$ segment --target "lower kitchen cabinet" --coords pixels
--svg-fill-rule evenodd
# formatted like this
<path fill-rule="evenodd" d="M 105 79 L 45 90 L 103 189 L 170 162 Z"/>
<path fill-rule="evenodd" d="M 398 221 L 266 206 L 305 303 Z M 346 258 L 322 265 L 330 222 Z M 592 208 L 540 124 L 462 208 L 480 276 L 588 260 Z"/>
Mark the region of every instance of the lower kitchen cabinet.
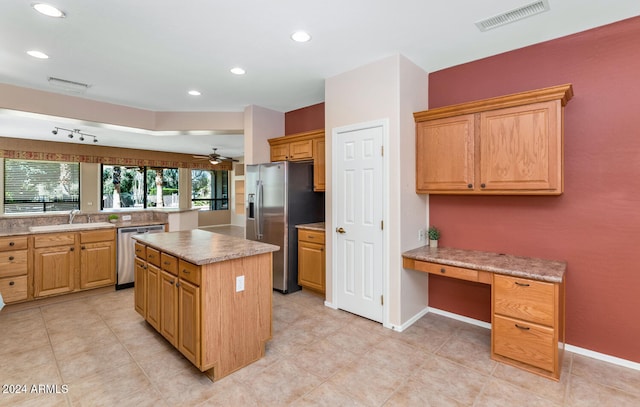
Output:
<path fill-rule="evenodd" d="M 149 324 L 157 330 L 160 330 L 160 270 L 157 266 L 147 263 L 146 282 L 146 307 L 145 318 Z"/>
<path fill-rule="evenodd" d="M 325 293 L 325 233 L 321 231 L 302 229 L 298 229 L 298 284 L 305 288 L 313 290 L 323 294 Z"/>
<path fill-rule="evenodd" d="M 8 237 L 4 238 L 0 238 L 0 294 L 2 294 L 3 301 L 8 304 L 13 302 L 24 301 L 28 299 L 28 278 L 29 262 L 27 237 Z"/>
<path fill-rule="evenodd" d="M 136 257 L 134 264 L 134 277 L 135 285 L 134 283 L 135 310 L 142 316 L 146 318 L 147 285 L 146 280 L 146 267 L 147 269 L 146 263 L 143 259 Z"/>
<path fill-rule="evenodd" d="M 71 233 L 59 233 L 34 236 L 34 297 L 37 298 L 46 296 L 66 293 L 74 291 L 75 285 L 75 275 L 77 259 L 75 248 L 75 234 Z"/>
<path fill-rule="evenodd" d="M 80 272 L 80 289 L 86 289 L 99 287 L 116 284 L 116 280 L 115 236 L 111 230 L 106 233 L 102 232 L 97 234 L 93 232 L 81 233 L 80 236 L 81 245 Z"/>
<path fill-rule="evenodd" d="M 160 333 L 174 346 L 178 346 L 178 278 L 174 275 L 163 270 L 160 273 L 160 277 L 159 281 L 160 285 L 159 296 L 160 318 L 159 328 Z"/>
<path fill-rule="evenodd" d="M 179 311 L 178 322 L 178 350 L 190 361 L 194 364 L 198 365 L 200 359 L 200 344 L 201 340 L 200 331 L 201 322 L 200 317 L 200 288 L 197 286 L 185 280 L 180 280 L 178 290 L 178 307 Z"/>

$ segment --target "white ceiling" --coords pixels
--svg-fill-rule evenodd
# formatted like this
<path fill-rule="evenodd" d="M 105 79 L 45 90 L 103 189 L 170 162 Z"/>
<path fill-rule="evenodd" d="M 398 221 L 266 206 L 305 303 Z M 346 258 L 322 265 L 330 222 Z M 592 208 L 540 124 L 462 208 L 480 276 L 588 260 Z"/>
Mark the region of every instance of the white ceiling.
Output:
<path fill-rule="evenodd" d="M 629 0 L 549 0 L 551 11 L 486 32 L 479 32 L 474 22 L 528 4 L 534 0 L 396 0 L 327 0 L 321 1 L 277 0 L 212 1 L 208 0 L 44 0 L 63 10 L 67 18 L 55 19 L 35 13 L 28 0 L 1 0 L 0 8 L 0 82 L 52 92 L 63 92 L 47 84 L 50 76 L 91 84 L 83 98 L 154 111 L 242 111 L 247 105 L 257 105 L 283 112 L 323 102 L 325 79 L 395 54 L 402 54 L 429 73 L 433 71 L 640 15 L 640 2 Z M 98 136 L 99 144 L 190 153 L 203 153 L 203 148 L 219 147 L 223 155 L 242 156 L 242 135 L 221 134 L 172 136 L 165 133 L 145 134 L 129 129 L 117 129 L 54 118 L 16 115 L 6 110 L 0 113 L 0 135 L 70 141 L 50 137 L 53 126 L 76 128 Z M 313 39 L 305 44 L 295 43 L 288 36 L 298 29 L 308 30 Z M 50 55 L 48 60 L 36 60 L 25 53 L 34 48 Z M 246 75 L 237 77 L 228 71 L 235 66 L 246 68 Z M 198 89 L 203 94 L 197 98 L 186 94 L 189 89 Z M 129 137 L 132 130 L 139 136 Z"/>

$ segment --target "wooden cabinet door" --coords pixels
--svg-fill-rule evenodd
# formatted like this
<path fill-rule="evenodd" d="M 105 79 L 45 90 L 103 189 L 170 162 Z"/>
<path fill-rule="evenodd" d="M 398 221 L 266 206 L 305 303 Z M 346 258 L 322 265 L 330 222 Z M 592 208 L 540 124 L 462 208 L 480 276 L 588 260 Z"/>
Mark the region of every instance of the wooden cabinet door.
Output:
<path fill-rule="evenodd" d="M 325 291 L 325 260 L 324 245 L 302 241 L 298 241 L 298 284 L 305 287 L 324 293 Z"/>
<path fill-rule="evenodd" d="M 51 247 L 43 247 L 34 249 L 34 297 L 39 297 L 70 292 L 74 290 L 74 275 L 76 254 L 74 250 L 74 246 L 62 245 Z"/>
<path fill-rule="evenodd" d="M 314 140 L 314 191 L 318 192 L 325 191 L 325 141 L 324 137 Z"/>
<path fill-rule="evenodd" d="M 107 242 L 87 243 L 81 244 L 80 267 L 80 289 L 86 289 L 112 285 L 116 283 L 115 245 L 113 241 L 105 241 Z"/>
<path fill-rule="evenodd" d="M 271 162 L 280 161 L 284 161 L 288 160 L 289 156 L 289 146 L 288 142 L 283 144 L 273 145 L 270 148 L 270 158 Z"/>
<path fill-rule="evenodd" d="M 160 332 L 173 346 L 177 346 L 178 342 L 178 288 L 175 284 L 179 281 L 177 277 L 165 271 L 161 271 L 160 278 Z"/>
<path fill-rule="evenodd" d="M 146 276 L 146 262 L 139 258 L 135 258 L 134 273 L 134 305 L 135 309 L 141 316 L 146 317 L 146 299 L 147 291 Z"/>
<path fill-rule="evenodd" d="M 560 101 L 554 101 L 483 112 L 480 117 L 481 126 L 480 135 L 480 189 L 485 191 L 518 190 L 562 193 L 562 133 L 560 117 Z"/>
<path fill-rule="evenodd" d="M 190 283 L 180 278 L 178 289 L 178 313 L 178 349 L 184 356 L 196 366 L 200 366 L 200 343 L 201 339 L 200 332 L 200 287 Z"/>
<path fill-rule="evenodd" d="M 152 264 L 147 263 L 146 284 L 147 282 L 146 309 L 145 319 L 157 330 L 159 330 L 160 324 L 159 325 L 160 317 L 160 297 L 159 293 L 160 287 L 160 269 Z"/>
<path fill-rule="evenodd" d="M 422 122 L 417 123 L 416 142 L 416 193 L 463 192 L 474 190 L 474 114 L 464 115 Z"/>
<path fill-rule="evenodd" d="M 308 160 L 314 158 L 313 151 L 313 140 L 304 140 L 290 143 L 289 148 L 289 160 L 293 161 L 302 160 Z"/>

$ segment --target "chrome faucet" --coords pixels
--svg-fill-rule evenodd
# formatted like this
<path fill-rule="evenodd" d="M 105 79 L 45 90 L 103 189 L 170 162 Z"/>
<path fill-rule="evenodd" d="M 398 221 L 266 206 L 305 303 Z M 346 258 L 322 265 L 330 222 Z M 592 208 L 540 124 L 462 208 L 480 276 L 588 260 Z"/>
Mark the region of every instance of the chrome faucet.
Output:
<path fill-rule="evenodd" d="M 80 210 L 78 209 L 72 209 L 69 214 L 69 224 L 72 224 L 75 217 L 78 212 L 79 214 Z"/>

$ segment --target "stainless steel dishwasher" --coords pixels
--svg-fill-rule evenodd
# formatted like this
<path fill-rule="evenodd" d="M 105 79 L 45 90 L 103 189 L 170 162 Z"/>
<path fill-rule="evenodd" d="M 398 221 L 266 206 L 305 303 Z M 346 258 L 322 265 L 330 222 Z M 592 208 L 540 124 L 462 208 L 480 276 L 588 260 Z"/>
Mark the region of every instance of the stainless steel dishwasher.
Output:
<path fill-rule="evenodd" d="M 117 277 L 116 290 L 132 287 L 134 286 L 134 261 L 135 253 L 134 246 L 135 242 L 132 236 L 140 234 L 151 233 L 159 233 L 164 232 L 164 225 L 151 225 L 147 226 L 118 228 L 117 233 L 118 237 L 117 242 Z"/>

